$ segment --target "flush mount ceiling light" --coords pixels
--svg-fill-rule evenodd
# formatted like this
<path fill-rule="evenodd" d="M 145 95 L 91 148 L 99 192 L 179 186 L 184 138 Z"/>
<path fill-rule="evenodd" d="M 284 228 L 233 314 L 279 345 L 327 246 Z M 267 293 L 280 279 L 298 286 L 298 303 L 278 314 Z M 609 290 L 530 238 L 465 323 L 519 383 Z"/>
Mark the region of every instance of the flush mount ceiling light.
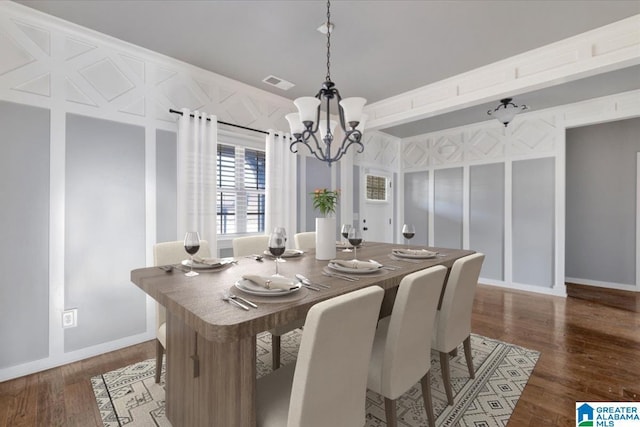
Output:
<path fill-rule="evenodd" d="M 505 98 L 499 101 L 502 102 L 493 110 L 488 110 L 487 114 L 494 117 L 499 121 L 504 124 L 505 128 L 510 123 L 517 114 L 529 108 L 525 105 L 519 106 L 511 102 L 513 98 Z"/>
<path fill-rule="evenodd" d="M 305 97 L 297 98 L 294 103 L 298 109 L 298 113 L 292 113 L 285 116 L 291 128 L 291 132 L 295 139 L 290 145 L 290 149 L 293 153 L 297 153 L 297 144 L 304 144 L 317 159 L 327 162 L 329 166 L 341 158 L 352 144 L 356 144 L 359 148 L 357 152 L 362 153 L 364 149 L 362 142 L 362 133 L 364 129 L 364 116 L 362 111 L 367 99 L 356 97 L 343 99 L 330 76 L 330 41 L 333 25 L 330 21 L 330 1 L 327 1 L 327 20 L 326 24 L 327 46 L 327 71 L 326 78 L 319 92 L 313 97 Z M 337 123 L 331 119 L 331 105 L 334 98 L 337 103 L 337 110 L 341 128 L 344 134 L 340 147 L 331 149 L 334 141 L 334 133 Z"/>

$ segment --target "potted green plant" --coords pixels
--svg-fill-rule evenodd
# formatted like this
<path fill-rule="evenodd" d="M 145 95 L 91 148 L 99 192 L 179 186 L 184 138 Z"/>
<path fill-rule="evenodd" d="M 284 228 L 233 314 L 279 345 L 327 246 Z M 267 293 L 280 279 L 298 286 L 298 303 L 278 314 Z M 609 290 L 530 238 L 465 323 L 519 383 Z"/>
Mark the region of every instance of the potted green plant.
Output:
<path fill-rule="evenodd" d="M 324 188 L 317 189 L 312 193 L 314 209 L 318 210 L 322 216 L 316 218 L 316 259 L 323 260 L 329 260 L 335 258 L 336 254 L 336 223 L 335 214 L 340 194 L 340 190 L 330 190 Z"/>

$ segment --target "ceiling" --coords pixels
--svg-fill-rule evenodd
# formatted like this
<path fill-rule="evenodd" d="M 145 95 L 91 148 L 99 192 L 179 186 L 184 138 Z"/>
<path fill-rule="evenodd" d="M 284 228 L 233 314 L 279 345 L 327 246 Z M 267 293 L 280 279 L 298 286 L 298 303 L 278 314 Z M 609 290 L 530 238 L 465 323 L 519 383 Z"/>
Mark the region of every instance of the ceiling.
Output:
<path fill-rule="evenodd" d="M 639 0 L 530 0 L 364 1 L 334 0 L 331 6 L 331 20 L 335 26 L 331 39 L 331 77 L 344 97 L 362 96 L 372 103 L 640 13 Z M 315 95 L 326 75 L 326 37 L 315 30 L 326 21 L 326 3 L 322 1 L 284 1 L 250 0 L 220 1 L 64 0 L 48 1 L 18 0 L 17 2 L 55 16 L 288 98 Z M 640 71 L 637 66 L 518 96 L 515 101 L 539 109 L 623 91 L 640 88 Z M 382 130 L 396 136 L 405 137 L 486 119 L 486 111 L 495 105 L 482 105 Z M 282 91 L 261 81 L 271 74 L 297 85 L 288 91 Z"/>

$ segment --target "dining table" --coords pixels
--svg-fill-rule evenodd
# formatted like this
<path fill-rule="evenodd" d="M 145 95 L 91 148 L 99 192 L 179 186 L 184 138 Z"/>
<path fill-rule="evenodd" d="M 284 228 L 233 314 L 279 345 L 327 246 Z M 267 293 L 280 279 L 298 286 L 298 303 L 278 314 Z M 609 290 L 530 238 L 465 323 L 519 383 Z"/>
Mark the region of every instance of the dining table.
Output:
<path fill-rule="evenodd" d="M 313 248 L 286 259 L 278 265 L 280 275 L 295 280 L 295 274 L 303 274 L 313 283 L 322 285 L 312 289 L 305 286 L 281 296 L 267 296 L 245 293 L 235 285 L 245 275 L 269 276 L 275 274 L 275 263 L 273 258 L 261 253 L 259 257 L 241 257 L 216 269 L 202 270 L 198 276 L 186 277 L 181 264 L 171 269 L 152 267 L 131 270 L 131 282 L 166 308 L 167 315 L 166 332 L 167 336 L 165 386 L 166 416 L 173 426 L 256 427 L 256 337 L 260 333 L 304 318 L 311 307 L 320 302 L 365 287 L 377 285 L 386 290 L 381 310 L 381 317 L 390 314 L 398 285 L 405 275 L 436 265 L 444 265 L 450 269 L 456 259 L 475 253 L 471 250 L 416 246 L 410 248 L 434 250 L 438 254 L 427 259 L 401 258 L 392 255 L 392 250 L 408 246 L 388 243 L 366 242 L 356 250 L 358 259 L 366 261 L 373 260 L 384 266 L 371 273 L 363 274 L 345 274 L 357 280 L 350 280 L 326 275 L 334 273 L 328 266 L 328 260 L 317 260 Z M 230 293 L 240 296 L 254 303 L 258 307 L 245 310 L 222 297 Z M 344 260 L 353 259 L 355 253 L 337 250 L 335 259 Z"/>

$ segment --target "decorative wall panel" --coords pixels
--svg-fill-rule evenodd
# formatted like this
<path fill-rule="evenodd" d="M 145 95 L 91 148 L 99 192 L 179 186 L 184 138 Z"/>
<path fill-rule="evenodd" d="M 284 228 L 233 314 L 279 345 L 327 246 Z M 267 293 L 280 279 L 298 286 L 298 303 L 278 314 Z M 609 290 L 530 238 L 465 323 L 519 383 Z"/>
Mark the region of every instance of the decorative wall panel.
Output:
<path fill-rule="evenodd" d="M 156 241 L 159 242 L 178 240 L 177 227 L 177 134 L 173 132 L 158 130 L 156 136 Z"/>
<path fill-rule="evenodd" d="M 481 277 L 500 281 L 504 280 L 505 208 L 505 167 L 504 163 L 491 163 L 493 164 L 475 165 L 470 167 L 469 188 L 469 247 L 485 254 L 485 260 L 483 264 Z"/>
<path fill-rule="evenodd" d="M 176 117 L 168 113 L 169 108 L 179 109 L 183 107 L 202 110 L 216 115 L 222 120 L 242 125 L 263 128 L 288 128 L 284 115 L 294 110 L 291 101 L 180 62 L 113 39 L 100 39 L 95 33 L 78 29 L 64 31 L 56 19 L 5 1 L 1 12 L 20 17 L 0 21 L 0 92 L 11 90 L 47 97 L 54 96 L 56 100 L 97 107 L 96 115 L 102 114 L 101 109 L 124 116 L 146 118 L 174 123 Z M 52 92 L 52 73 L 65 81 L 60 91 Z M 52 68 L 56 63 L 64 63 L 62 67 Z M 35 103 L 42 101 L 26 98 Z"/>
<path fill-rule="evenodd" d="M 404 186 L 403 190 L 404 196 L 404 222 L 414 225 L 416 233 L 415 238 L 411 240 L 411 244 L 422 245 L 428 245 L 429 239 L 428 229 L 429 217 L 429 171 L 420 172 L 406 173 L 404 176 Z"/>
<path fill-rule="evenodd" d="M 2 274 L 0 291 L 0 369 L 29 361 L 45 358 L 49 353 L 49 312 L 48 308 L 49 270 L 49 201 L 50 197 L 49 174 L 50 153 L 49 149 L 50 121 L 49 110 L 0 101 L 0 128 L 2 132 L 2 154 L 0 158 L 0 197 L 2 204 L 0 211 L 0 267 Z"/>
<path fill-rule="evenodd" d="M 145 265 L 145 157 L 144 128 L 135 126 L 70 114 L 67 123 L 65 209 L 65 308 L 78 308 L 78 327 L 65 330 L 65 351 L 69 352 L 142 333 L 146 330 L 146 311 L 145 294 L 130 283 L 130 271 Z"/>
<path fill-rule="evenodd" d="M 463 232 L 463 189 L 464 185 L 463 178 L 463 169 L 459 167 L 455 168 L 439 169 L 434 170 L 434 202 L 433 211 L 434 233 L 434 244 L 439 247 L 454 248 L 462 248 Z"/>
<path fill-rule="evenodd" d="M 513 282 L 549 289 L 554 286 L 555 232 L 555 158 L 542 158 L 540 159 L 513 161 L 512 189 L 512 236 Z"/>
<path fill-rule="evenodd" d="M 360 165 L 373 166 L 377 166 L 390 171 L 399 168 L 399 153 L 400 139 L 388 135 L 380 132 L 365 130 L 363 143 L 364 147 L 363 153 L 354 155 L 354 163 Z"/>

